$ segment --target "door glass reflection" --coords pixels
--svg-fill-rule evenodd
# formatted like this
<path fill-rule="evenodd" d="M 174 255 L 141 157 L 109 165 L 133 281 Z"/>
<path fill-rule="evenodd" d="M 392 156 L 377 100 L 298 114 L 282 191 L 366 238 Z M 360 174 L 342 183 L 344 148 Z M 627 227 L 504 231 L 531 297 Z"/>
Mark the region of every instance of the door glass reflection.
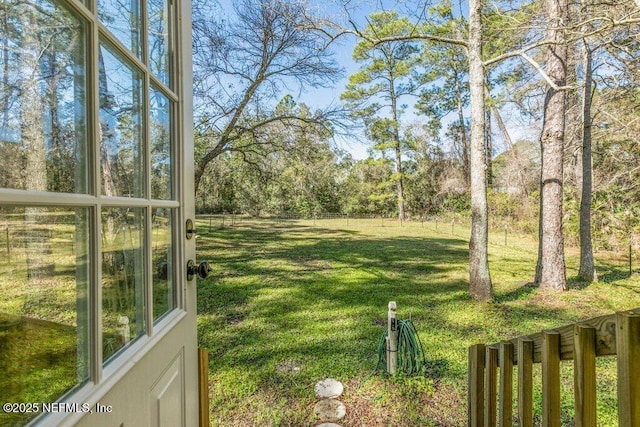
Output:
<path fill-rule="evenodd" d="M 88 379 L 89 362 L 88 347 L 88 282 L 89 260 L 88 209 L 29 207 L 0 207 L 0 310 L 0 402 L 53 402 L 60 396 Z M 0 413 L 0 425 L 21 425 L 34 414 Z"/>
<path fill-rule="evenodd" d="M 100 146 L 102 194 L 108 196 L 143 197 L 143 123 L 142 112 L 143 86 L 141 73 L 125 60 L 112 52 L 106 45 L 101 45 L 99 57 L 100 121 L 101 142 Z"/>
<path fill-rule="evenodd" d="M 122 1 L 102 0 L 98 0 L 98 16 L 100 20 L 111 33 L 128 49 L 138 58 L 142 59 L 142 50 L 141 35 L 142 31 L 141 10 L 141 4 L 140 0 L 126 0 Z"/>
<path fill-rule="evenodd" d="M 154 271 L 153 276 L 153 285 L 152 289 L 153 297 L 153 315 L 154 321 L 159 319 L 163 315 L 170 311 L 176 307 L 176 293 L 175 288 L 173 255 L 172 236 L 172 209 L 158 208 L 160 209 L 153 209 L 152 220 L 152 249 L 153 267 Z"/>
<path fill-rule="evenodd" d="M 107 360 L 119 350 L 127 346 L 138 337 L 144 334 L 145 329 L 144 318 L 144 252 L 143 248 L 144 236 L 144 208 L 109 208 L 102 211 L 102 313 L 103 359 Z"/>
<path fill-rule="evenodd" d="M 36 0 L 32 2 L 2 2 L 0 9 L 0 64 L 0 115 L 0 187 L 17 189 L 71 193 L 87 193 L 86 144 L 86 91 L 85 26 L 76 16 L 64 9 L 45 1 Z"/>

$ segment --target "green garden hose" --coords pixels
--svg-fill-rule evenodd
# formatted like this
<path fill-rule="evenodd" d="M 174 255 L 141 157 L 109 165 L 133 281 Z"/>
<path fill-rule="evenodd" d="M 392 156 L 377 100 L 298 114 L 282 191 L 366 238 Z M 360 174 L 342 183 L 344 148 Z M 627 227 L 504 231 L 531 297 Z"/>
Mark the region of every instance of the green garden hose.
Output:
<path fill-rule="evenodd" d="M 420 374 L 425 363 L 425 357 L 423 347 L 420 341 L 416 330 L 411 320 L 397 320 L 398 336 L 398 357 L 397 372 L 406 375 Z M 381 336 L 378 348 L 378 361 L 377 368 L 382 368 L 385 372 L 387 371 L 386 348 L 386 338 L 388 334 L 387 329 Z"/>

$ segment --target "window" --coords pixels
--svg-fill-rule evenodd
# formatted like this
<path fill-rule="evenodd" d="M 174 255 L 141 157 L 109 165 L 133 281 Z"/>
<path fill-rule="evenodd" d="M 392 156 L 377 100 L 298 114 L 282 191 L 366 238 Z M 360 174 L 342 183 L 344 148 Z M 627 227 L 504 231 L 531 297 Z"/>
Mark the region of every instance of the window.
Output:
<path fill-rule="evenodd" d="M 142 167 L 143 163 L 143 90 L 142 74 L 125 59 L 116 53 L 112 53 L 114 49 L 101 42 L 99 56 L 100 144 L 102 194 L 106 196 L 144 197 L 143 179 L 145 171 Z"/>
<path fill-rule="evenodd" d="M 89 255 L 89 208 L 1 207 L 0 212 L 3 245 L 0 266 L 0 371 L 0 402 L 50 402 L 77 386 L 85 383 L 89 377 L 88 308 L 89 272 L 92 267 Z M 0 415 L 0 425 L 20 424 L 28 414 L 4 414 Z"/>
<path fill-rule="evenodd" d="M 153 336 L 162 326 L 162 320 L 181 306 L 177 290 L 176 245 L 178 239 L 176 225 L 180 208 L 176 171 L 178 98 L 172 76 L 175 50 L 174 3 L 164 0 L 114 2 L 110 0 L 35 0 L 0 4 L 0 228 L 0 373 L 0 402 L 52 402 L 73 391 L 102 381 L 103 365 L 117 364 L 134 342 Z M 0 424 L 20 424 L 35 414 L 0 414 Z"/>
<path fill-rule="evenodd" d="M 20 2 L 14 4 L 5 2 L 0 11 L 0 38 L 2 61 L 0 72 L 0 159 L 2 166 L 0 186 L 4 188 L 72 193 L 84 193 L 88 192 L 87 157 L 86 40 L 87 25 L 70 11 L 54 4 L 39 1 L 34 3 Z"/>

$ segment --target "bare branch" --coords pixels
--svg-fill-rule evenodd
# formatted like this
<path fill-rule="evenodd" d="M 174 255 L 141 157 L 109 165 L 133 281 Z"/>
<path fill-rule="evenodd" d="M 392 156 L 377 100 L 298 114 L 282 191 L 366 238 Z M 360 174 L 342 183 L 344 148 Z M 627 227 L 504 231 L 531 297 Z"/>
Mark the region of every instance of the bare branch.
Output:
<path fill-rule="evenodd" d="M 562 86 L 558 86 L 549 76 L 542 68 L 538 63 L 525 53 L 521 53 L 520 56 L 522 57 L 533 66 L 544 79 L 553 89 L 557 91 L 566 90 L 574 88 L 573 86 L 568 85 Z"/>

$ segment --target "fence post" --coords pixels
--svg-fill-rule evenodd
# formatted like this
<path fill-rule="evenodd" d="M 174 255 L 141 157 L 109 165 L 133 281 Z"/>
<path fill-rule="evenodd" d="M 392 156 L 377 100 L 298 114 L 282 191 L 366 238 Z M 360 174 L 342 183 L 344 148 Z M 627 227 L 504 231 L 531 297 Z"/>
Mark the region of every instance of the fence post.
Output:
<path fill-rule="evenodd" d="M 508 342 L 500 344 L 499 353 L 500 368 L 499 399 L 500 404 L 499 409 L 499 416 L 498 421 L 500 427 L 511 427 L 513 410 L 512 406 L 513 390 L 513 365 L 514 347 L 512 343 Z"/>
<path fill-rule="evenodd" d="M 618 380 L 617 378 L 619 426 L 640 427 L 640 315 L 625 313 L 617 313 L 616 320 L 616 337 L 617 369 Z"/>
<path fill-rule="evenodd" d="M 209 411 L 209 396 L 208 379 L 209 359 L 208 350 L 200 348 L 198 350 L 198 369 L 199 373 L 198 377 L 199 393 L 199 427 L 210 426 Z"/>
<path fill-rule="evenodd" d="M 496 423 L 497 409 L 496 395 L 497 391 L 497 381 L 498 359 L 498 349 L 494 347 L 486 347 L 485 364 L 485 393 L 484 398 L 485 402 L 484 407 L 485 414 L 484 425 L 487 427 L 495 427 Z"/>
<path fill-rule="evenodd" d="M 11 263 L 11 253 L 10 235 L 9 224 L 7 223 L 5 223 L 6 237 L 6 242 L 7 258 L 9 263 Z"/>
<path fill-rule="evenodd" d="M 485 344 L 477 344 L 469 347 L 468 376 L 468 427 L 479 427 L 484 425 L 484 377 L 485 355 Z"/>
<path fill-rule="evenodd" d="M 522 427 L 533 427 L 533 401 L 532 397 L 533 383 L 532 377 L 533 369 L 533 341 L 519 338 L 517 344 L 517 355 L 518 395 L 518 405 L 519 425 Z"/>
<path fill-rule="evenodd" d="M 578 325 L 574 325 L 574 373 L 575 417 L 575 425 L 578 427 L 596 426 L 597 409 L 596 402 L 596 333 L 595 328 L 582 326 Z"/>
<path fill-rule="evenodd" d="M 543 406 L 542 423 L 543 427 L 551 427 L 560 426 L 561 417 L 560 392 L 560 334 L 556 332 L 544 332 L 542 344 L 542 376 Z"/>

